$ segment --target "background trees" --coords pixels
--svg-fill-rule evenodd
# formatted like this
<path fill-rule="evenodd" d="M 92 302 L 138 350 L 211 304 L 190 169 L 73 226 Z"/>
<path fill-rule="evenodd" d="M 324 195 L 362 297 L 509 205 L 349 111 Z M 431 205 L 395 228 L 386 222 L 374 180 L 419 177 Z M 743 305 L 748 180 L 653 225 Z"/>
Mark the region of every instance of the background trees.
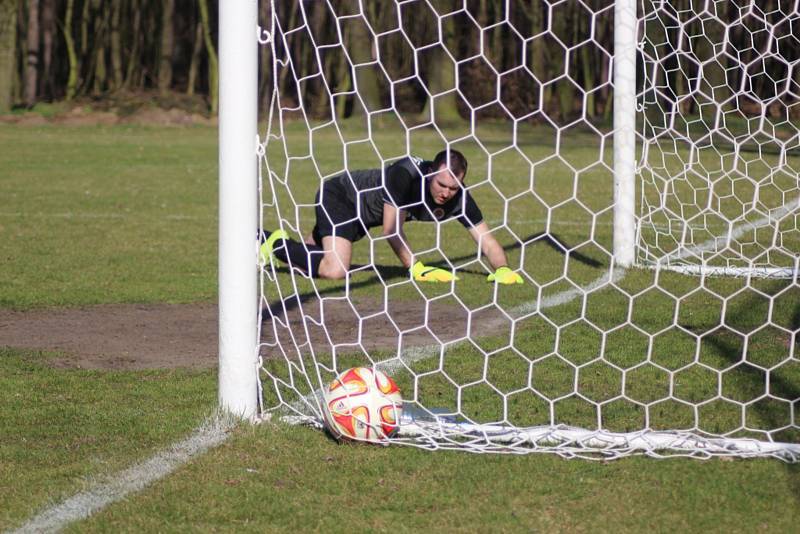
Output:
<path fill-rule="evenodd" d="M 9 110 L 13 102 L 14 85 L 16 52 L 17 6 L 16 0 L 0 0 L 0 112 Z"/>
<path fill-rule="evenodd" d="M 348 116 L 386 105 L 412 113 L 429 113 L 433 93 L 437 119 L 467 117 L 473 109 L 483 116 L 523 118 L 534 121 L 547 117 L 566 121 L 584 113 L 589 120 L 609 118 L 612 89 L 609 82 L 613 49 L 613 0 L 518 0 L 507 3 L 484 0 L 433 0 L 403 3 L 363 0 L 363 17 L 357 0 L 299 0 L 275 2 L 281 34 L 275 46 L 287 66 L 272 74 L 269 56 L 263 53 L 261 94 L 268 99 L 275 73 L 283 97 L 301 103 L 312 116 Z M 217 111 L 216 20 L 219 0 L 0 0 L 0 111 L 41 102 L 132 92 L 166 96 L 177 92 L 205 97 L 210 112 Z M 775 80 L 789 80 L 783 95 L 800 92 L 800 39 L 795 35 L 800 14 L 776 0 L 752 3 L 774 29 L 771 33 L 760 18 L 747 16 L 743 2 L 718 1 L 700 6 L 690 0 L 676 0 L 661 5 L 662 14 L 642 25 L 663 42 L 659 54 L 688 41 L 693 52 L 705 60 L 717 56 L 717 69 L 706 67 L 702 75 L 721 97 L 745 88 L 764 101 L 776 96 Z M 685 113 L 697 113 L 693 99 L 682 99 L 700 74 L 697 65 L 683 60 L 678 53 L 665 61 L 661 83 Z M 781 61 L 752 61 L 768 47 L 775 46 Z M 270 2 L 261 0 L 260 15 L 263 27 L 270 27 Z M 715 17 L 734 25 L 708 24 Z M 296 88 L 295 77 L 305 80 Z M 800 105 L 791 110 L 800 115 Z M 702 17 L 691 14 L 706 10 Z"/>
<path fill-rule="evenodd" d="M 202 0 L 0 0 L 0 111 L 6 111 L 14 105 L 30 107 L 41 101 L 68 100 L 83 96 L 100 97 L 120 91 L 139 92 L 153 90 L 163 96 L 173 92 L 208 95 L 216 82 L 216 63 L 215 44 L 217 3 Z"/>

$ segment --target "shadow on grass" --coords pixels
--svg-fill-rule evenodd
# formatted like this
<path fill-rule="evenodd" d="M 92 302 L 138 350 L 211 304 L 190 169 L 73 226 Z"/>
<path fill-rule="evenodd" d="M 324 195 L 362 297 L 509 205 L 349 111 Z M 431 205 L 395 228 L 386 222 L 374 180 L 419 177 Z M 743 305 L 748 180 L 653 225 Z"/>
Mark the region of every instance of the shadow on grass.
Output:
<path fill-rule="evenodd" d="M 800 464 L 791 464 L 786 467 L 789 477 L 789 482 L 793 490 L 796 501 L 800 504 Z M 796 307 L 791 320 L 791 330 L 795 333 L 790 338 L 790 343 L 795 344 L 795 358 L 797 355 L 798 331 L 800 328 L 800 306 Z M 796 399 L 800 398 L 800 393 L 797 389 L 797 385 L 793 385 L 794 389 L 794 394 L 792 398 Z"/>
<path fill-rule="evenodd" d="M 517 249 L 524 245 L 540 242 L 545 244 L 557 252 L 587 266 L 595 268 L 602 267 L 603 263 L 574 250 L 570 245 L 556 234 L 552 233 L 539 232 L 530 235 L 519 242 L 503 246 L 503 250 L 507 252 Z M 274 316 L 279 317 L 293 310 L 299 305 L 315 298 L 341 292 L 343 286 L 336 286 L 317 291 L 310 291 L 300 295 L 294 294 L 281 301 L 270 304 L 262 309 L 262 323 Z M 378 270 L 377 274 L 365 280 L 349 284 L 349 289 L 356 289 L 373 286 L 382 286 L 382 280 L 400 278 L 408 276 L 408 270 L 401 266 L 375 265 L 364 264 L 351 266 L 350 272 L 373 269 Z M 475 259 L 475 255 L 463 255 L 450 259 L 453 264 Z M 470 269 L 460 269 L 462 273 L 484 275 L 488 273 Z M 289 266 L 283 266 L 275 269 L 277 273 L 287 274 L 291 271 Z M 444 262 L 431 262 L 429 266 L 444 267 L 448 265 Z"/>
<path fill-rule="evenodd" d="M 730 341 L 726 336 L 719 334 L 704 337 L 730 364 L 741 363 L 747 363 L 747 354 L 743 352 L 737 344 Z M 793 383 L 777 375 L 770 373 L 769 378 L 769 390 L 770 394 L 779 396 L 783 399 L 788 399 L 795 404 L 800 398 L 800 384 Z M 762 372 L 751 365 L 740 365 L 739 368 L 745 371 L 744 375 L 754 387 L 762 387 L 766 392 L 767 378 Z M 796 500 L 800 503 L 800 464 L 786 464 L 786 468 L 790 485 Z M 780 421 L 773 412 L 769 411 L 765 405 L 756 403 L 748 409 L 755 409 L 761 419 L 767 422 L 770 428 L 777 428 L 783 425 L 785 421 Z M 797 307 L 793 314 L 790 327 L 796 334 L 800 326 L 800 307 Z M 791 338 L 791 342 L 796 343 L 795 335 Z"/>

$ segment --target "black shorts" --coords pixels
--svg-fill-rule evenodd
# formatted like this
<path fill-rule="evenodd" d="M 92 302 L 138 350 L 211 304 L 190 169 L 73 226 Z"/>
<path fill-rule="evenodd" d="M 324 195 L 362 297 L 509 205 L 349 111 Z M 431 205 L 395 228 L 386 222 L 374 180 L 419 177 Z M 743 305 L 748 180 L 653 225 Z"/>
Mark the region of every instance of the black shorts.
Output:
<path fill-rule="evenodd" d="M 316 224 L 312 232 L 314 242 L 321 247 L 323 237 L 328 236 L 342 237 L 352 242 L 358 241 L 367 234 L 367 230 L 358 216 L 355 208 L 344 192 L 339 189 L 334 181 L 329 180 L 324 183 L 322 190 L 317 192 L 315 199 Z"/>

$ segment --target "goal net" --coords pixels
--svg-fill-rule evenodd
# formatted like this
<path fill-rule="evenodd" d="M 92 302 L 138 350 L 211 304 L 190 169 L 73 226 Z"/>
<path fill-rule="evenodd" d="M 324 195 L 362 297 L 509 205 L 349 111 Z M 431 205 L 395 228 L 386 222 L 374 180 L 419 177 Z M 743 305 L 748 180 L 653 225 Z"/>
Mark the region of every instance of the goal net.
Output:
<path fill-rule="evenodd" d="M 793 277 L 797 269 L 798 236 L 797 211 L 800 200 L 798 177 L 800 94 L 798 58 L 797 7 L 777 2 L 644 2 L 640 25 L 643 86 L 640 91 L 642 152 L 639 169 L 642 187 L 639 256 L 643 265 L 658 265 L 687 272 L 745 276 Z"/>
<path fill-rule="evenodd" d="M 404 224 L 414 258 L 457 274 L 455 283 L 418 283 L 404 269 L 377 227 L 353 244 L 351 267 L 342 281 L 311 278 L 279 261 L 261 263 L 259 342 L 260 410 L 263 416 L 322 426 L 322 389 L 344 370 L 361 365 L 392 375 L 405 398 L 400 433 L 391 442 L 427 448 L 520 453 L 551 452 L 570 457 L 613 458 L 630 454 L 775 456 L 792 462 L 800 458 L 800 365 L 795 352 L 800 316 L 800 288 L 797 283 L 800 146 L 800 12 L 780 2 L 592 1 L 471 2 L 420 0 L 331 2 L 263 2 L 261 6 L 262 119 L 259 136 L 261 229 L 282 230 L 300 244 L 310 235 L 320 213 L 318 190 L 328 180 L 365 169 L 382 169 L 407 156 L 430 160 L 443 148 L 462 151 L 470 166 L 463 183 L 523 284 L 503 285 L 486 281 L 494 268 L 457 219 Z M 634 262 L 623 259 L 620 242 L 634 252 Z M 629 77 L 622 76 L 626 45 Z"/>

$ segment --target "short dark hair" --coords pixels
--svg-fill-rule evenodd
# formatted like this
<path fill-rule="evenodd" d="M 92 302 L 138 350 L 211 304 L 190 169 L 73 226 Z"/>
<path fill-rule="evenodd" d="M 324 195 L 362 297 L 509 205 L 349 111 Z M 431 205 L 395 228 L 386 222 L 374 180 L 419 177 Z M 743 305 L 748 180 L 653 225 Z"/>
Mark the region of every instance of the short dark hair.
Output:
<path fill-rule="evenodd" d="M 466 176 L 468 166 L 467 161 L 461 152 L 453 149 L 447 149 L 440 152 L 436 155 L 433 163 L 434 169 L 438 170 L 443 165 L 448 165 L 449 170 L 457 177 L 461 176 L 462 178 Z"/>

